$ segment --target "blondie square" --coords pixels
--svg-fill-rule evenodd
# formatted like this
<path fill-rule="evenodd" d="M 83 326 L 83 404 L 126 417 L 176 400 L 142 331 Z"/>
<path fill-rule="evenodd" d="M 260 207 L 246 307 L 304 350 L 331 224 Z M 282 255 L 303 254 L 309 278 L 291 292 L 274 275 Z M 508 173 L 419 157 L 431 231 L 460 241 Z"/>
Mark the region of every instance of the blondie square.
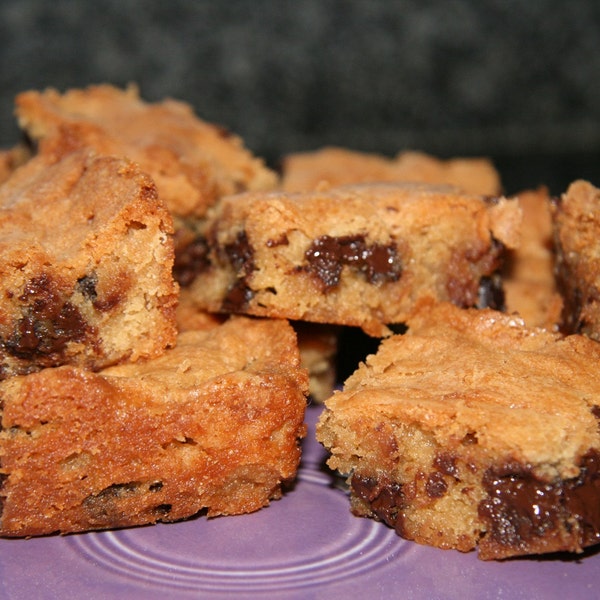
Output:
<path fill-rule="evenodd" d="M 281 192 L 240 194 L 222 198 L 207 226 L 205 263 L 189 290 L 198 307 L 213 312 L 230 312 L 359 327 L 372 336 L 388 335 L 388 324 L 402 323 L 419 299 L 427 297 L 466 306 L 502 304 L 501 289 L 495 276 L 501 264 L 504 249 L 518 244 L 521 213 L 517 201 L 463 194 L 453 188 L 413 184 L 382 183 L 340 187 L 293 194 Z"/>
<path fill-rule="evenodd" d="M 97 373 L 69 365 L 4 380 L 0 385 L 2 428 L 0 435 L 1 498 L 0 536 L 19 537 L 133 526 L 184 519 L 202 512 L 209 516 L 242 514 L 254 511 L 281 497 L 284 485 L 294 479 L 300 458 L 299 440 L 305 435 L 306 371 L 300 366 L 295 334 L 288 322 L 234 317 L 222 325 L 203 331 L 190 331 L 179 335 L 177 345 L 158 358 L 111 367 Z"/>
<path fill-rule="evenodd" d="M 544 329 L 526 327 L 521 319 L 489 309 L 462 309 L 447 303 L 423 305 L 408 321 L 408 333 L 384 339 L 376 353 L 370 356 L 328 401 L 317 428 L 317 438 L 330 452 L 329 466 L 349 478 L 353 513 L 383 521 L 404 538 L 446 549 L 468 551 L 478 548 L 481 560 L 563 551 L 577 552 L 600 541 L 600 345 L 582 335 L 564 337 Z"/>
<path fill-rule="evenodd" d="M 155 184 L 132 163 L 116 158 L 94 156 L 82 150 L 59 159 L 45 155 L 33 158 L 13 172 L 0 189 L 0 379 L 16 374 L 24 374 L 41 368 L 70 364 L 96 369 L 126 360 L 158 356 L 176 340 L 175 310 L 178 289 L 172 275 L 173 255 L 172 218 L 157 196 Z"/>

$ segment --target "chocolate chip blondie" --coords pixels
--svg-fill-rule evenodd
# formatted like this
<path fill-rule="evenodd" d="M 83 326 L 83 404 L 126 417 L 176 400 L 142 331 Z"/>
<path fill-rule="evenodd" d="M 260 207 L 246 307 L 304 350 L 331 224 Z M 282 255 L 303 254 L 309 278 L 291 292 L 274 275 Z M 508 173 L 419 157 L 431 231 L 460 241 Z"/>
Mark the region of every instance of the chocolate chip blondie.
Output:
<path fill-rule="evenodd" d="M 517 195 L 523 214 L 520 243 L 518 248 L 509 251 L 502 272 L 503 285 L 505 296 L 506 312 L 519 314 L 529 326 L 558 329 L 561 320 L 562 300 L 557 287 L 554 269 L 554 254 L 552 227 L 552 201 L 547 189 L 543 188 L 526 190 Z"/>
<path fill-rule="evenodd" d="M 144 102 L 133 85 L 124 90 L 108 85 L 97 85 L 82 89 L 71 89 L 62 94 L 53 89 L 20 93 L 16 99 L 16 113 L 20 126 L 41 152 L 64 153 L 80 147 L 90 148 L 98 153 L 126 157 L 137 163 L 155 182 L 160 196 L 172 214 L 175 223 L 176 277 L 183 286 L 193 277 L 198 244 L 196 237 L 206 213 L 220 196 L 242 191 L 270 189 L 276 186 L 277 176 L 246 148 L 240 138 L 223 128 L 198 118 L 188 104 L 170 99 L 154 103 Z"/>
<path fill-rule="evenodd" d="M 180 333 L 176 347 L 151 360 L 115 366 L 96 373 L 69 365 L 11 378 L 1 383 L 2 428 L 0 435 L 1 499 L 0 536 L 19 537 L 133 526 L 184 519 L 202 511 L 210 517 L 254 512 L 282 495 L 284 484 L 294 479 L 300 458 L 299 440 L 305 435 L 306 371 L 300 366 L 295 334 L 288 322 L 234 317 L 222 325 L 203 331 Z"/>
<path fill-rule="evenodd" d="M 561 324 L 564 331 L 569 333 L 578 332 L 589 336 L 595 340 L 600 342 L 600 190 L 588 182 L 580 180 L 572 183 L 564 194 L 557 200 L 553 213 L 554 239 L 556 248 L 557 274 L 558 286 L 564 301 L 564 307 Z"/>
<path fill-rule="evenodd" d="M 198 306 L 212 312 L 232 312 L 358 327 L 373 336 L 388 335 L 388 325 L 402 322 L 418 300 L 425 297 L 450 301 L 460 306 L 476 306 L 501 303 L 501 290 L 495 274 L 501 263 L 503 250 L 517 243 L 521 214 L 517 201 L 462 194 L 453 188 L 413 184 L 382 183 L 348 186 L 294 194 L 281 192 L 240 194 L 221 199 L 207 227 L 205 263 L 189 290 Z"/>
<path fill-rule="evenodd" d="M 309 191 L 324 183 L 333 186 L 356 183 L 392 181 L 408 181 L 437 184 L 447 184 L 455 186 L 468 193 L 494 195 L 500 195 L 502 187 L 500 177 L 492 162 L 485 158 L 457 158 L 443 160 L 421 152 L 411 151 L 400 152 L 395 158 L 389 158 L 378 154 L 361 152 L 339 147 L 327 147 L 311 152 L 300 152 L 287 155 L 282 162 L 282 189 L 289 192 Z"/>
<path fill-rule="evenodd" d="M 600 541 L 600 345 L 582 335 L 566 337 L 538 328 L 527 328 L 520 319 L 489 309 L 461 309 L 447 303 L 423 305 L 408 321 L 408 333 L 388 338 L 327 402 L 317 428 L 317 439 L 331 452 L 328 465 L 348 477 L 354 514 L 384 521 L 404 538 L 442 548 L 469 551 L 478 547 L 480 559 L 501 559 L 514 556 L 562 551 L 577 552 Z"/>
<path fill-rule="evenodd" d="M 94 156 L 79 150 L 60 159 L 46 155 L 33 158 L 15 170 L 0 188 L 0 379 L 66 363 L 96 369 L 125 360 L 158 356 L 176 340 L 175 308 L 177 301 L 177 286 L 172 277 L 173 256 L 172 219 L 157 195 L 154 183 L 131 162 L 115 158 Z"/>

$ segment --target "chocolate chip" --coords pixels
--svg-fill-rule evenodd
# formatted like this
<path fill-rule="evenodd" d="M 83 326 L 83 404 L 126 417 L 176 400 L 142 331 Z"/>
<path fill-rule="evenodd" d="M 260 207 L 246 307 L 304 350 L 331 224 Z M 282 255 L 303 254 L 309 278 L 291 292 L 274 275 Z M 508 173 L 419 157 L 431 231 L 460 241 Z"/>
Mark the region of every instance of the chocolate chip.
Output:
<path fill-rule="evenodd" d="M 84 297 L 93 302 L 97 299 L 96 284 L 97 286 L 97 277 L 95 273 L 93 274 L 84 276 L 77 280 L 77 287 Z"/>
<path fill-rule="evenodd" d="M 209 252 L 209 248 L 206 238 L 202 236 L 197 236 L 183 248 L 178 248 L 175 257 L 173 269 L 173 275 L 175 279 L 181 287 L 188 287 L 200 273 L 204 272 L 210 267 Z"/>
<path fill-rule="evenodd" d="M 446 482 L 442 473 L 436 471 L 429 474 L 425 483 L 425 488 L 427 495 L 431 498 L 441 498 L 446 494 L 448 486 Z"/>
<path fill-rule="evenodd" d="M 254 250 L 248 239 L 246 232 L 242 229 L 236 236 L 235 240 L 231 243 L 225 245 L 224 249 L 227 257 L 230 263 L 239 276 L 248 276 L 254 269 Z"/>
<path fill-rule="evenodd" d="M 400 278 L 402 271 L 401 260 L 396 246 L 393 242 L 387 245 L 377 244 L 366 244 L 365 236 L 359 235 L 335 237 L 326 235 L 315 239 L 305 253 L 306 271 L 312 274 L 321 282 L 322 288 L 326 292 L 336 287 L 339 283 L 343 266 L 349 266 L 364 274 L 369 283 L 378 284 L 387 281 L 396 281 Z"/>
<path fill-rule="evenodd" d="M 562 525 L 576 537 L 576 543 L 583 546 L 600 541 L 600 454 L 595 450 L 591 450 L 581 459 L 579 476 L 570 480 L 544 481 L 536 477 L 527 466 L 511 463 L 487 470 L 483 478 L 483 485 L 488 495 L 479 505 L 478 512 L 488 525 L 489 534 L 497 545 L 515 548 L 524 548 L 536 538 L 542 537 L 549 531 L 558 529 Z"/>
<path fill-rule="evenodd" d="M 442 452 L 437 454 L 433 462 L 433 466 L 441 473 L 455 477 L 458 475 L 458 470 L 456 464 L 456 457 L 446 452 Z"/>
<path fill-rule="evenodd" d="M 85 320 L 77 308 L 64 298 L 56 283 L 48 275 L 44 274 L 28 282 L 19 298 L 24 304 L 23 315 L 17 322 L 11 335 L 4 342 L 4 348 L 10 354 L 19 358 L 31 360 L 37 359 L 44 366 L 52 366 L 56 364 L 56 358 L 65 348 L 70 341 L 83 342 L 90 330 Z"/>
<path fill-rule="evenodd" d="M 350 483 L 352 491 L 356 496 L 368 504 L 373 513 L 377 518 L 395 529 L 400 536 L 404 535 L 404 515 L 402 511 L 405 505 L 405 500 L 402 485 L 396 482 L 382 482 L 370 477 L 365 477 L 355 473 L 352 477 Z"/>
<path fill-rule="evenodd" d="M 248 284 L 248 278 L 255 269 L 254 260 L 254 250 L 248 239 L 245 231 L 240 231 L 232 243 L 225 245 L 224 249 L 227 259 L 230 263 L 237 274 L 237 278 L 228 291 L 222 303 L 222 309 L 227 312 L 236 312 L 243 309 L 244 306 L 250 302 L 253 297 L 254 293 Z"/>

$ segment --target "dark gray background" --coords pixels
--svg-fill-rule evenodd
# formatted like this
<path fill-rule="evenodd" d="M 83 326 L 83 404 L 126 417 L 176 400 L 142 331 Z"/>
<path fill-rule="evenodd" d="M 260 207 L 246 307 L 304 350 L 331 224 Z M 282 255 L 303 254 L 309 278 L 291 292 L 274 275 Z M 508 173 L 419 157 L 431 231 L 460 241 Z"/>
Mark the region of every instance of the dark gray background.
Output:
<path fill-rule="evenodd" d="M 420 149 L 445 157 L 460 155 L 488 155 L 500 169 L 508 193 L 543 183 L 559 194 L 571 180 L 581 176 L 600 186 L 600 1 L 586 0 L 559 2 L 529 0 L 401 0 L 270 0 L 189 1 L 179 0 L 17 0 L 0 2 L 0 39 L 2 63 L 0 87 L 1 144 L 6 147 L 19 139 L 11 109 L 14 95 L 25 89 L 52 86 L 62 90 L 94 83 L 139 84 L 143 98 L 156 101 L 168 95 L 189 102 L 202 118 L 222 124 L 242 136 L 250 148 L 273 165 L 287 152 L 333 144 L 391 155 L 402 149 Z"/>

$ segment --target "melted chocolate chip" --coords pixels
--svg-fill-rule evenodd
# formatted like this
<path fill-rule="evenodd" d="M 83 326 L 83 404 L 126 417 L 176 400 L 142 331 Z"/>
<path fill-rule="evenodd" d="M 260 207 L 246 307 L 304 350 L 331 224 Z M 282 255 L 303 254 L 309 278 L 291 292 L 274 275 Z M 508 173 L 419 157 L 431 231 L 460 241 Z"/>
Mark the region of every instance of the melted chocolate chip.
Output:
<path fill-rule="evenodd" d="M 198 236 L 184 247 L 177 250 L 173 268 L 173 275 L 175 279 L 181 287 L 188 287 L 200 273 L 202 273 L 208 269 L 210 265 L 209 256 L 209 250 L 206 238 L 202 236 Z"/>
<path fill-rule="evenodd" d="M 567 482 L 564 499 L 567 515 L 572 515 L 577 521 L 579 528 L 579 536 L 582 547 L 600 541 L 600 452 L 591 449 L 583 458 L 580 466 L 581 472 L 578 478 Z"/>
<path fill-rule="evenodd" d="M 118 500 L 122 498 L 129 497 L 143 491 L 140 483 L 132 482 L 127 483 L 117 484 L 111 485 L 95 494 L 91 494 L 84 499 L 82 505 L 89 515 L 90 521 L 103 526 L 107 526 L 118 525 L 122 517 L 122 512 L 119 508 Z"/>
<path fill-rule="evenodd" d="M 93 302 L 97 299 L 97 293 L 96 289 L 97 281 L 97 277 L 95 273 L 91 275 L 82 277 L 77 282 L 77 287 L 84 297 Z"/>
<path fill-rule="evenodd" d="M 404 535 L 404 516 L 402 511 L 405 505 L 405 500 L 401 484 L 395 482 L 383 484 L 372 478 L 362 476 L 355 473 L 352 477 L 350 485 L 353 493 L 359 498 L 369 504 L 371 510 L 377 518 L 395 529 L 399 535 Z"/>
<path fill-rule="evenodd" d="M 227 258 L 237 274 L 237 278 L 228 291 L 222 303 L 223 310 L 230 312 L 235 312 L 242 309 L 253 298 L 253 292 L 248 285 L 248 278 L 255 268 L 254 261 L 254 250 L 249 241 L 245 231 L 240 231 L 237 235 L 235 240 L 232 244 L 227 244 L 224 248 Z"/>
<path fill-rule="evenodd" d="M 229 288 L 221 304 L 222 309 L 226 312 L 236 312 L 243 309 L 253 298 L 254 292 L 249 288 L 245 282 L 245 278 L 237 281 Z"/>
<path fill-rule="evenodd" d="M 532 541 L 562 526 L 573 534 L 576 544 L 583 546 L 600 541 L 600 454 L 594 450 L 583 456 L 580 467 L 580 475 L 574 479 L 549 482 L 540 480 L 529 469 L 518 464 L 507 464 L 500 468 L 488 469 L 483 478 L 483 485 L 488 495 L 480 504 L 478 510 L 480 517 L 487 522 L 489 534 L 495 543 L 501 546 L 524 549 Z"/>
<path fill-rule="evenodd" d="M 458 475 L 458 470 L 456 464 L 456 457 L 446 452 L 442 452 L 437 454 L 433 462 L 433 466 L 441 473 L 455 477 Z"/>
<path fill-rule="evenodd" d="M 362 235 L 334 237 L 325 235 L 315 239 L 305 253 L 305 258 L 307 263 L 306 270 L 317 277 L 325 292 L 338 286 L 343 266 L 350 266 L 363 273 L 370 284 L 378 284 L 387 281 L 396 281 L 400 278 L 402 271 L 401 260 L 396 246 L 393 242 L 388 245 L 376 244 L 368 245 Z"/>
<path fill-rule="evenodd" d="M 236 236 L 234 242 L 225 245 L 224 249 L 230 263 L 238 273 L 238 275 L 245 276 L 249 275 L 254 269 L 254 250 L 249 241 L 246 232 L 242 230 Z"/>
<path fill-rule="evenodd" d="M 560 501 L 560 490 L 550 483 L 537 480 L 529 472 L 518 465 L 506 465 L 503 470 L 491 469 L 486 472 L 483 479 L 483 485 L 489 496 L 479 504 L 478 513 L 488 524 L 494 541 L 500 545 L 519 547 L 527 544 L 532 538 L 544 536 L 545 532 L 558 527 L 558 517 L 556 509 Z"/>
<path fill-rule="evenodd" d="M 427 495 L 431 498 L 441 498 L 446 494 L 448 486 L 446 482 L 442 473 L 437 471 L 429 474 L 427 477 L 425 484 L 425 488 Z"/>
<path fill-rule="evenodd" d="M 63 298 L 57 287 L 48 275 L 44 274 L 29 281 L 19 299 L 25 304 L 23 316 L 16 324 L 11 336 L 3 342 L 6 351 L 16 357 L 30 360 L 35 359 L 46 367 L 56 364 L 54 358 L 72 341 L 79 342 L 84 341 L 89 331 L 89 327 L 77 308 Z"/>

